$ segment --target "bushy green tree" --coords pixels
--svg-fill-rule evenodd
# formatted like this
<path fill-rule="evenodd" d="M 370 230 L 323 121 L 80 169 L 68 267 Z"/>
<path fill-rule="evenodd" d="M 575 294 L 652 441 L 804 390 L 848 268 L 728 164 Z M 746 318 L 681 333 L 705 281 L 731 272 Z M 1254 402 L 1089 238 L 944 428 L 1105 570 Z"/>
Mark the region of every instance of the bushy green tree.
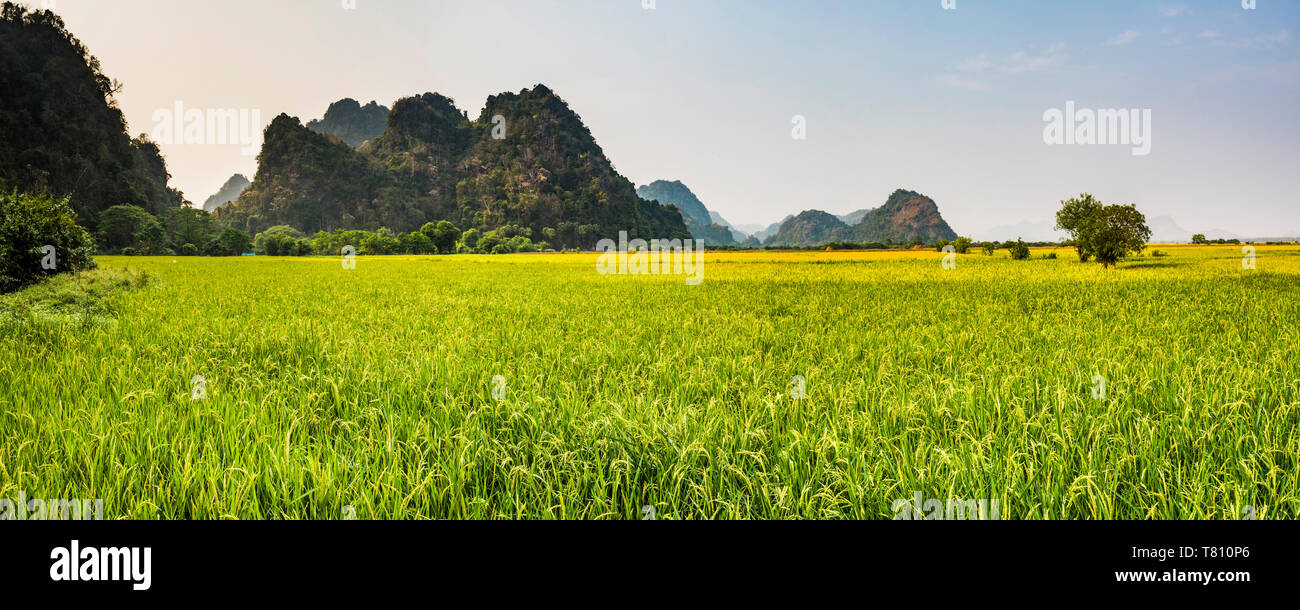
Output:
<path fill-rule="evenodd" d="M 76 223 L 76 216 L 67 198 L 56 199 L 48 195 L 34 196 L 0 189 L 0 292 L 12 291 L 52 274 L 94 268 L 94 243 L 89 234 Z M 42 263 L 48 261 L 50 256 L 45 246 L 52 246 L 54 269 L 47 269 Z"/>
<path fill-rule="evenodd" d="M 460 242 L 467 249 L 471 251 L 477 250 L 482 234 L 477 228 L 472 228 L 465 231 L 462 235 Z"/>
<path fill-rule="evenodd" d="M 438 222 L 430 236 L 439 253 L 451 253 L 455 251 L 456 242 L 461 235 L 461 231 L 456 225 L 449 221 L 444 220 Z"/>
<path fill-rule="evenodd" d="M 1152 236 L 1144 216 L 1134 205 L 1105 205 L 1090 194 L 1084 193 L 1078 197 L 1062 201 L 1062 208 L 1058 211 L 1056 229 L 1070 232 L 1081 262 L 1085 262 L 1094 257 L 1106 267 L 1112 266 L 1129 253 L 1140 250 Z"/>
<path fill-rule="evenodd" d="M 395 254 L 400 251 L 400 243 L 396 235 L 392 230 L 385 228 L 381 228 L 373 233 L 369 233 L 362 239 L 358 249 L 358 253 L 366 255 L 382 255 Z"/>
<path fill-rule="evenodd" d="M 109 208 L 102 213 L 99 220 L 98 243 L 103 252 L 118 252 L 127 247 L 135 248 L 137 241 L 137 235 L 154 217 L 141 207 L 132 205 L 117 205 Z"/>
<path fill-rule="evenodd" d="M 162 255 L 168 252 L 166 232 L 162 224 L 156 218 L 150 217 L 134 236 L 134 246 L 137 252 L 142 255 Z"/>
<path fill-rule="evenodd" d="M 503 246 L 506 240 L 502 238 L 494 231 L 489 231 L 482 236 L 477 242 L 475 250 L 480 252 L 490 254 L 503 252 L 494 252 L 498 246 Z"/>
<path fill-rule="evenodd" d="M 962 254 L 968 254 L 973 243 L 972 239 L 968 237 L 959 237 L 951 243 L 956 250 L 957 253 Z"/>
<path fill-rule="evenodd" d="M 226 228 L 212 244 L 209 253 L 214 256 L 238 256 L 252 251 L 252 239 L 246 232 L 233 228 Z"/>
<path fill-rule="evenodd" d="M 187 206 L 181 206 L 168 209 L 164 216 L 169 241 L 174 249 L 181 253 L 185 244 L 189 244 L 201 249 L 207 246 L 219 233 L 209 213 L 203 210 Z"/>
<path fill-rule="evenodd" d="M 1061 201 L 1062 207 L 1057 213 L 1055 229 L 1068 232 L 1075 245 L 1080 262 L 1087 262 L 1093 254 L 1093 246 L 1090 242 L 1087 226 L 1091 219 L 1097 215 L 1104 206 L 1090 194 L 1084 193 L 1078 197 Z"/>
<path fill-rule="evenodd" d="M 1096 259 L 1106 267 L 1113 266 L 1122 258 L 1133 252 L 1140 251 L 1151 237 L 1151 230 L 1146 224 L 1144 215 L 1133 205 L 1110 205 L 1104 207 L 1088 225 L 1089 238 Z"/>
<path fill-rule="evenodd" d="M 1011 258 L 1014 260 L 1027 260 L 1030 256 L 1030 252 L 1028 247 L 1022 239 L 1018 238 L 1016 242 L 1007 244 L 1010 251 Z"/>
<path fill-rule="evenodd" d="M 403 247 L 404 251 L 410 254 L 422 255 L 429 254 L 437 254 L 439 249 L 431 238 L 422 231 L 417 232 L 413 232 L 408 235 L 404 236 L 404 242 Z"/>
<path fill-rule="evenodd" d="M 285 225 L 276 225 L 255 236 L 253 240 L 253 251 L 258 254 L 272 256 L 298 256 L 298 240 L 303 238 L 303 234 L 295 228 Z"/>

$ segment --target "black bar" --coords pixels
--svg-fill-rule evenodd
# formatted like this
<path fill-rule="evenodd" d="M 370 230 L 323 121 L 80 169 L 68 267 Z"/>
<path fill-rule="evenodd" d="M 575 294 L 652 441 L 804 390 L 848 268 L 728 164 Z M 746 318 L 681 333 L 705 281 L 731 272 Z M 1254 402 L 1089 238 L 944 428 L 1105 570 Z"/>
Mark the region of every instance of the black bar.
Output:
<path fill-rule="evenodd" d="M 590 586 L 686 579 L 726 584 L 742 596 L 761 595 L 765 587 L 803 583 L 825 593 L 837 588 L 898 591 L 913 590 L 957 600 L 1009 596 L 1044 587 L 1076 596 L 1169 598 L 1255 595 L 1265 591 L 1290 592 L 1296 565 L 1289 524 L 1277 522 L 983 522 L 788 524 L 660 522 L 613 523 L 355 522 L 68 522 L 1 522 L 0 582 L 6 592 L 28 592 L 48 599 L 118 597 L 126 599 L 193 600 L 196 591 L 215 599 L 252 597 L 269 590 L 302 599 L 376 593 L 428 596 L 432 590 L 460 589 L 464 595 L 528 594 L 561 583 Z M 151 560 L 148 590 L 137 591 L 130 580 L 96 582 L 51 580 L 52 549 L 69 548 L 74 539 L 81 550 L 91 547 L 149 547 Z M 1117 573 L 1152 572 L 1160 582 L 1118 582 Z M 1212 582 L 1176 580 L 1194 573 L 1211 573 Z"/>

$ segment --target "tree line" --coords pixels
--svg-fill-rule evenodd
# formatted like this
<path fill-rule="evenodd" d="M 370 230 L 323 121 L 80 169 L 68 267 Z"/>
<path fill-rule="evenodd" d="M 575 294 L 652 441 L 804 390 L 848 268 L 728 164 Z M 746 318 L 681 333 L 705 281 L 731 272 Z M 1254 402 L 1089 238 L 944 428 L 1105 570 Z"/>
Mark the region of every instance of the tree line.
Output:
<path fill-rule="evenodd" d="M 233 227 L 219 228 L 206 211 L 188 207 L 170 209 L 157 217 L 135 205 L 118 205 L 110 208 L 101 215 L 99 229 L 95 234 L 99 252 L 107 254 L 153 256 L 233 256 L 247 254 L 278 256 L 338 255 L 344 246 L 353 246 L 358 254 L 369 255 L 415 254 L 420 255 L 469 253 L 500 254 L 553 251 L 547 240 L 533 242 L 531 228 L 508 224 L 487 232 L 473 227 L 463 231 L 453 223 L 445 220 L 427 223 L 416 232 L 398 233 L 384 227 L 374 230 L 337 229 L 333 231 L 321 231 L 309 236 L 289 225 L 274 226 L 254 235 Z"/>

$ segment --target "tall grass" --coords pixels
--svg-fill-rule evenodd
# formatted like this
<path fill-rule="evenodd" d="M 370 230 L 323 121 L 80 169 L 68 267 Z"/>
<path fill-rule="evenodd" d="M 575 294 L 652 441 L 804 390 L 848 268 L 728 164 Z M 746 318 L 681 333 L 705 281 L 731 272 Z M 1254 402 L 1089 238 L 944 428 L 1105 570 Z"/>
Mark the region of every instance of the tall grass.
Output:
<path fill-rule="evenodd" d="M 1300 289 L 1300 250 L 1261 246 L 1256 271 L 1243 270 L 1233 247 L 1169 248 L 1167 258 L 1136 258 L 1112 270 L 1081 264 L 1066 250 L 1055 260 L 965 256 L 948 272 L 935 252 L 709 253 L 703 286 L 686 286 L 681 276 L 598 276 L 594 254 L 360 258 L 352 271 L 332 259 L 102 258 L 102 268 L 136 267 L 158 278 L 151 286 L 107 296 L 114 324 L 19 324 L 0 339 L 0 497 L 102 498 L 110 518 L 642 518 L 642 506 L 653 505 L 658 518 L 891 518 L 896 498 L 997 499 L 1002 518 L 1238 519 L 1251 509 L 1257 518 L 1295 518 L 1300 512 Z M 207 399 L 191 400 L 191 378 L 205 377 Z M 806 399 L 793 399 L 790 383 L 797 374 L 806 380 Z M 1094 376 L 1105 378 L 1106 398 L 1093 399 Z M 506 379 L 504 400 L 493 398 L 497 374 Z"/>

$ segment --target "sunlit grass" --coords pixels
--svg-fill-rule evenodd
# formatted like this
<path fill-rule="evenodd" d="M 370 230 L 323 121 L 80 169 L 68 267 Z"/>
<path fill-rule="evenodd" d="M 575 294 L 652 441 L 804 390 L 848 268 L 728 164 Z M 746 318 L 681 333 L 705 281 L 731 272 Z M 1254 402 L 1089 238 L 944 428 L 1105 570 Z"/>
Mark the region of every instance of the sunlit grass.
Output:
<path fill-rule="evenodd" d="M 890 518 L 892 500 L 913 497 L 1000 500 L 1002 518 L 1240 518 L 1248 505 L 1260 519 L 1300 515 L 1300 304 L 1300 247 L 1259 247 L 1256 271 L 1242 270 L 1239 247 L 1158 248 L 1168 257 L 1131 259 L 1116 270 L 1078 264 L 1070 250 L 1034 250 L 1028 262 L 971 253 L 946 272 L 936 252 L 709 252 L 702 286 L 687 286 L 682 276 L 599 276 L 594 254 L 359 258 L 353 271 L 333 259 L 100 258 L 106 271 L 129 266 L 156 278 L 149 286 L 103 296 L 112 324 L 12 323 L 0 341 L 0 497 L 103 498 L 110 518 L 344 518 L 350 505 L 358 518 L 638 518 L 647 504 L 662 518 Z M 191 378 L 206 378 L 207 400 L 191 400 Z M 806 400 L 790 397 L 793 376 L 806 378 Z M 505 400 L 493 399 L 493 376 L 507 379 Z M 1106 399 L 1092 399 L 1095 375 L 1106 378 Z"/>

